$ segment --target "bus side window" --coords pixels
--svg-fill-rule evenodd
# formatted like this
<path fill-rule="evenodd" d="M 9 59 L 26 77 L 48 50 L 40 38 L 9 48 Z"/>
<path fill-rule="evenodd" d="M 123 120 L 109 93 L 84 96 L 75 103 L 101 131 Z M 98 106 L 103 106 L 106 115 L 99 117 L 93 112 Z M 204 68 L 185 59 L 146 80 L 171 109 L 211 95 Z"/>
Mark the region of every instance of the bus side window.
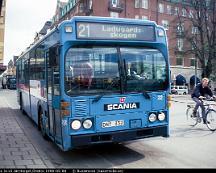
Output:
<path fill-rule="evenodd" d="M 49 48 L 49 65 L 52 66 L 58 66 L 59 64 L 58 60 L 59 58 L 59 48 L 60 47 L 57 46 Z"/>
<path fill-rule="evenodd" d="M 60 80 L 59 65 L 59 46 L 55 46 L 50 48 L 49 49 L 49 66 L 52 68 L 53 72 L 53 89 L 54 95 L 60 95 Z"/>

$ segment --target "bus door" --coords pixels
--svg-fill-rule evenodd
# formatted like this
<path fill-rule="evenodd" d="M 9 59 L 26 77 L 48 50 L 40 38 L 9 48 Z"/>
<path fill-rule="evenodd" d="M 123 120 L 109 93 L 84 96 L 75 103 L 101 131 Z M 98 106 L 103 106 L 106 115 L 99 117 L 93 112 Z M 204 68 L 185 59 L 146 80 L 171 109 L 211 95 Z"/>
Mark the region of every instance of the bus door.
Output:
<path fill-rule="evenodd" d="M 48 116 L 49 132 L 52 137 L 54 137 L 54 138 L 57 143 L 61 143 L 61 125 L 60 106 L 60 79 L 59 64 L 58 47 L 51 47 L 47 53 L 48 54 L 47 59 L 48 57 L 47 64 L 47 98 L 48 112 Z"/>

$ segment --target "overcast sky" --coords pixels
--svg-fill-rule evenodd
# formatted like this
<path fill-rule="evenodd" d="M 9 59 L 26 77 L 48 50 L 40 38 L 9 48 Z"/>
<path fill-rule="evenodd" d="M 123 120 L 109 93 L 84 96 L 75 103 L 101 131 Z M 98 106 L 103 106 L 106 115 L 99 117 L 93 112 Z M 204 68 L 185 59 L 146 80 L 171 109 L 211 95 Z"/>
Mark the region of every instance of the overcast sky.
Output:
<path fill-rule="evenodd" d="M 37 31 L 38 33 L 48 19 L 49 21 L 53 16 L 55 12 L 57 1 L 58 0 L 5 0 L 7 1 L 6 6 L 6 10 L 5 33 L 4 56 L 4 63 L 6 66 L 10 59 L 13 59 L 13 56 L 17 56 L 21 54 L 22 50 L 23 52 L 33 41 L 36 33 Z M 61 0 L 64 1 L 68 1 L 66 0 Z"/>

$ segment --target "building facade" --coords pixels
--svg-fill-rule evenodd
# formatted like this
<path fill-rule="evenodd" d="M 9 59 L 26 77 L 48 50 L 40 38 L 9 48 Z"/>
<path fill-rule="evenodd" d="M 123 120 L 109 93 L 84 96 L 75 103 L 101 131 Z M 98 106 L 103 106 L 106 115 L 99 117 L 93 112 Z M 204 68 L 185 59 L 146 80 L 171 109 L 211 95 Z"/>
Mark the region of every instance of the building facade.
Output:
<path fill-rule="evenodd" d="M 4 61 L 3 62 L 4 58 L 3 60 L 4 56 L 4 41 L 5 25 L 5 20 L 6 4 L 6 0 L 1 0 L 1 4 L 0 17 L 0 74 L 4 71 L 6 70 L 6 66 L 3 65 Z"/>
<path fill-rule="evenodd" d="M 199 78 L 201 78 L 201 69 L 196 57 L 192 54 L 187 54 L 184 48 L 190 46 L 185 42 L 183 38 L 184 32 L 184 25 L 188 25 L 188 22 L 183 23 L 179 23 L 179 20 L 177 20 L 180 16 L 186 19 L 186 21 L 194 15 L 193 11 L 188 5 L 186 1 L 180 0 L 70 0 L 66 3 L 64 3 L 59 0 L 58 1 L 55 14 L 53 17 L 53 23 L 52 27 L 56 26 L 59 23 L 64 20 L 69 19 L 74 16 L 99 16 L 119 18 L 130 18 L 155 21 L 158 25 L 162 25 L 166 30 L 168 38 L 170 60 L 171 66 L 171 77 L 174 84 L 189 85 L 192 89 L 194 84 L 195 75 Z M 191 34 L 195 34 L 196 28 L 191 27 Z M 181 81 L 177 81 L 178 79 L 182 79 Z"/>

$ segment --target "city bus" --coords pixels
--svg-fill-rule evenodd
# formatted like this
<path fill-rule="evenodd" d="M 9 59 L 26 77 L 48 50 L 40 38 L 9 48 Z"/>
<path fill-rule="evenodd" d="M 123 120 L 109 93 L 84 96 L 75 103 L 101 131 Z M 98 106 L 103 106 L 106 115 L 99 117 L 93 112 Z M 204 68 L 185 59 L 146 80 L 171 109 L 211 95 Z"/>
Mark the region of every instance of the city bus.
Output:
<path fill-rule="evenodd" d="M 79 147 L 88 146 L 93 144 L 114 143 L 120 143 L 125 141 L 136 140 L 149 137 L 169 137 L 169 105 L 170 73 L 168 47 L 166 33 L 163 27 L 159 26 L 154 21 L 103 17 L 77 16 L 64 21 L 28 48 L 25 52 L 20 55 L 16 63 L 17 71 L 17 90 L 18 100 L 21 111 L 25 113 L 35 122 L 43 137 L 50 139 L 64 151 L 70 150 Z"/>

